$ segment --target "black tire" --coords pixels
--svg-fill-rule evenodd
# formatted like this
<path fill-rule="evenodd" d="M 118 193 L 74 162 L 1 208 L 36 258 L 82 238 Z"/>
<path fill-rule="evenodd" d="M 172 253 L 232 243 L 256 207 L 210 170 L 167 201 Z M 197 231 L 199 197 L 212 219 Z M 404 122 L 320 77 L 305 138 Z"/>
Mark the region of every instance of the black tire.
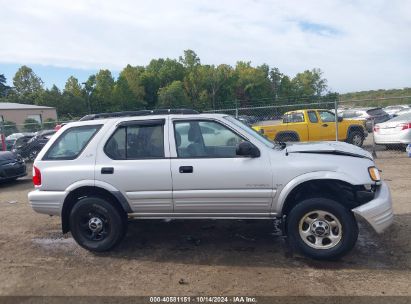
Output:
<path fill-rule="evenodd" d="M 334 260 L 340 258 L 351 250 L 357 241 L 358 235 L 358 226 L 355 218 L 352 212 L 333 199 L 317 197 L 304 200 L 296 205 L 289 213 L 287 220 L 287 232 L 290 245 L 300 251 L 305 255 L 311 258 L 321 260 Z M 339 232 L 341 235 L 339 240 L 334 246 L 330 240 L 330 244 L 321 245 L 322 249 L 313 248 L 314 244 L 309 245 L 306 243 L 311 243 L 308 236 L 305 241 L 300 234 L 300 224 L 307 225 L 303 220 L 307 214 L 314 213 L 316 211 L 324 211 L 325 213 L 333 215 L 339 221 L 334 221 L 336 224 L 341 224 L 341 229 Z M 319 221 L 315 221 L 310 225 L 308 226 L 310 230 L 315 223 L 318 226 Z M 324 234 L 323 241 L 328 237 Z M 327 246 L 333 246 L 328 249 Z"/>
<path fill-rule="evenodd" d="M 297 136 L 292 134 L 281 134 L 276 137 L 276 141 L 283 142 L 298 142 L 299 140 Z"/>
<path fill-rule="evenodd" d="M 405 144 L 388 144 L 386 145 L 385 146 L 386 150 L 394 150 L 402 152 L 406 151 L 406 149 L 407 145 Z"/>
<path fill-rule="evenodd" d="M 361 147 L 362 147 L 364 140 L 364 136 L 363 132 L 356 130 L 352 131 L 350 131 L 347 140 L 347 142 L 356 146 Z"/>
<path fill-rule="evenodd" d="M 99 252 L 108 251 L 117 245 L 125 235 L 127 227 L 127 222 L 126 213 L 104 199 L 97 197 L 85 197 L 77 202 L 72 209 L 69 218 L 70 229 L 73 237 L 80 246 L 90 251 Z M 94 227 L 96 229 L 94 235 L 90 227 Z M 97 232 L 100 223 L 102 224 L 100 232 Z M 89 223 L 93 221 L 94 225 Z"/>

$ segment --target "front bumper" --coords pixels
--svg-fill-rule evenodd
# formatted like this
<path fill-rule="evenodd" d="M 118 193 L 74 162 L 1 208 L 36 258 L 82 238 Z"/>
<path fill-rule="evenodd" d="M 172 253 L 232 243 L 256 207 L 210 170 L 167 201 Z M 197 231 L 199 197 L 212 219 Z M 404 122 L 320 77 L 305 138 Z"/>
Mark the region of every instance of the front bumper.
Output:
<path fill-rule="evenodd" d="M 29 193 L 28 196 L 29 203 L 34 211 L 44 214 L 61 216 L 62 206 L 67 193 L 63 191 L 46 191 L 34 190 Z"/>
<path fill-rule="evenodd" d="M 392 203 L 390 191 L 386 183 L 381 182 L 381 186 L 377 189 L 374 199 L 365 204 L 351 210 L 366 220 L 373 228 L 377 233 L 382 233 L 386 228 L 392 224 L 393 220 L 393 216 Z"/>

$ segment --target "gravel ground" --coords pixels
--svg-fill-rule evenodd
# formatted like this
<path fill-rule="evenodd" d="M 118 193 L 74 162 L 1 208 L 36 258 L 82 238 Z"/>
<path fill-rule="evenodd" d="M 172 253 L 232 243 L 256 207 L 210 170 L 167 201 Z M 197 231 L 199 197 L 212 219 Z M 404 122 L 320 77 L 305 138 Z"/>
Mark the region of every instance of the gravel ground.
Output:
<path fill-rule="evenodd" d="M 81 249 L 69 235 L 61 235 L 59 218 L 33 213 L 27 202 L 27 193 L 33 188 L 29 177 L 10 183 L 0 184 L 0 295 L 253 295 L 257 296 L 288 295 L 411 295 L 411 173 L 411 159 L 405 157 L 405 153 L 384 152 L 384 157 L 377 159 L 377 164 L 383 171 L 383 177 L 390 185 L 394 202 L 395 224 L 382 235 L 376 235 L 365 224 L 361 225 L 359 241 L 351 253 L 338 262 L 316 262 L 291 252 L 283 238 L 272 236 L 272 224 L 268 221 L 157 221 L 136 221 L 130 223 L 128 233 L 122 244 L 113 251 L 105 254 L 94 254 Z"/>

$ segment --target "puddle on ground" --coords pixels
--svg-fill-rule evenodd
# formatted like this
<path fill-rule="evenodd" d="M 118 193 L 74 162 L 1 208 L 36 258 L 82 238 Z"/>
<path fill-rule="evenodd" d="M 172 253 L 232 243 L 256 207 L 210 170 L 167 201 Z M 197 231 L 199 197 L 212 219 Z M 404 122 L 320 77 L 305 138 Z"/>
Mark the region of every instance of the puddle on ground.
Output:
<path fill-rule="evenodd" d="M 39 245 L 45 248 L 58 248 L 64 246 L 69 246 L 76 245 L 76 244 L 73 238 L 34 238 L 36 239 L 32 239 L 32 242 L 37 245 Z"/>

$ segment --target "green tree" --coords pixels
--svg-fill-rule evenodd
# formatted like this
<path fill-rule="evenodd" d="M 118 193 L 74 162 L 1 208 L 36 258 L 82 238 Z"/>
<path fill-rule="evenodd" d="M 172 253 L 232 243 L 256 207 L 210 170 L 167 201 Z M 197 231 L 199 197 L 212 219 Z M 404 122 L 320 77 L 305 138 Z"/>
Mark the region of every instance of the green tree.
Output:
<path fill-rule="evenodd" d="M 180 63 L 178 61 L 167 58 L 168 59 L 162 60 L 161 59 L 161 64 L 158 70 L 158 75 L 160 86 L 165 86 L 171 83 L 176 80 L 178 80 L 182 81 L 184 77 L 185 73 L 185 71 L 184 66 Z"/>
<path fill-rule="evenodd" d="M 43 90 L 43 82 L 40 77 L 37 76 L 30 67 L 24 65 L 19 68 L 14 77 L 13 80 L 14 91 L 16 95 L 16 97 L 20 103 L 34 104 L 36 98 Z"/>
<path fill-rule="evenodd" d="M 100 70 L 95 76 L 95 86 L 92 94 L 93 108 L 99 112 L 111 111 L 116 108 L 116 106 L 113 101 L 112 95 L 114 87 L 115 82 L 113 76 L 109 70 Z"/>
<path fill-rule="evenodd" d="M 61 103 L 62 99 L 62 95 L 59 89 L 56 85 L 53 85 L 51 89 L 47 89 L 40 92 L 35 101 L 36 104 L 42 106 L 46 106 L 53 107 L 57 108 L 59 112 L 64 111 L 64 105 Z"/>
<path fill-rule="evenodd" d="M 3 123 L 5 136 L 6 136 L 10 135 L 14 133 L 18 133 L 18 129 L 16 123 L 11 121 L 4 121 Z"/>
<path fill-rule="evenodd" d="M 6 83 L 6 76 L 5 78 L 4 74 L 0 74 L 0 98 L 6 96 L 8 92 L 11 88 Z"/>
<path fill-rule="evenodd" d="M 202 80 L 204 85 L 202 86 L 207 90 L 200 93 L 200 102 L 205 108 L 209 108 L 216 109 L 216 101 L 219 96 L 221 101 L 230 96 L 220 94 L 221 90 L 226 86 L 232 85 L 229 80 L 233 78 L 233 70 L 231 66 L 222 64 L 216 67 L 213 65 L 204 65 L 199 68 L 200 80 Z"/>
<path fill-rule="evenodd" d="M 279 97 L 280 91 L 281 81 L 284 76 L 279 70 L 279 69 L 275 67 L 271 69 L 269 73 L 269 78 L 271 83 L 271 87 L 273 99 L 274 101 Z"/>
<path fill-rule="evenodd" d="M 124 76 L 120 75 L 115 84 L 113 91 L 113 101 L 116 101 L 112 107 L 113 111 L 119 111 L 134 110 L 141 107 L 145 102 L 140 98 L 136 97 L 134 93 L 131 89 L 127 80 Z"/>
<path fill-rule="evenodd" d="M 263 65 L 255 68 L 251 66 L 251 62 L 237 62 L 236 66 L 235 71 L 237 78 L 235 86 L 235 91 L 236 99 L 240 100 L 240 104 L 243 106 L 256 105 L 260 105 L 255 101 L 252 100 L 260 100 L 264 98 L 269 98 L 271 95 L 271 85 L 268 76 L 268 65 Z"/>
<path fill-rule="evenodd" d="M 41 129 L 41 125 L 34 119 L 29 118 L 25 119 L 23 129 L 26 132 L 35 132 Z"/>
<path fill-rule="evenodd" d="M 185 68 L 190 69 L 200 65 L 201 64 L 200 59 L 197 55 L 193 50 L 187 49 L 189 50 L 184 50 L 184 55 L 179 57 L 179 61 L 183 64 Z"/>
<path fill-rule="evenodd" d="M 159 106 L 165 108 L 180 108 L 189 107 L 190 102 L 184 89 L 183 83 L 177 80 L 173 82 L 167 86 L 159 89 L 158 94 Z"/>
<path fill-rule="evenodd" d="M 77 116 L 82 116 L 88 113 L 88 97 L 89 99 L 88 93 L 85 88 L 84 90 L 76 77 L 70 76 L 66 81 L 64 90 L 62 96 L 59 109 L 59 116 L 61 115 L 70 117 Z"/>
<path fill-rule="evenodd" d="M 293 87 L 295 92 L 297 96 L 313 96 L 319 97 L 326 91 L 327 87 L 327 80 L 322 78 L 322 73 L 320 69 L 312 69 L 311 71 L 307 70 L 301 73 L 296 74 L 296 75 L 292 80 Z"/>
<path fill-rule="evenodd" d="M 113 99 L 115 102 L 115 108 L 120 111 L 127 110 L 133 110 L 144 107 L 146 103 L 144 99 L 145 95 L 145 89 L 142 83 L 141 76 L 144 72 L 144 67 L 134 67 L 128 64 L 121 72 L 118 79 L 115 83 L 113 91 Z"/>
<path fill-rule="evenodd" d="M 284 75 L 281 79 L 278 90 L 278 95 L 281 99 L 282 104 L 283 103 L 285 103 L 289 102 L 291 97 L 293 97 L 294 91 L 292 83 L 289 77 L 289 76 Z"/>
<path fill-rule="evenodd" d="M 43 123 L 43 129 L 54 129 L 54 128 L 56 125 L 56 120 L 55 120 L 51 118 L 47 118 Z"/>
<path fill-rule="evenodd" d="M 127 65 L 120 74 L 120 77 L 124 77 L 129 87 L 136 99 L 141 101 L 144 99 L 145 93 L 144 86 L 142 85 L 141 76 L 143 72 L 144 74 L 144 67 Z"/>
<path fill-rule="evenodd" d="M 78 79 L 73 76 L 70 76 L 67 80 L 65 84 L 64 93 L 68 93 L 74 96 L 79 97 L 83 97 L 84 94 L 83 93 L 82 86 L 79 84 Z"/>

